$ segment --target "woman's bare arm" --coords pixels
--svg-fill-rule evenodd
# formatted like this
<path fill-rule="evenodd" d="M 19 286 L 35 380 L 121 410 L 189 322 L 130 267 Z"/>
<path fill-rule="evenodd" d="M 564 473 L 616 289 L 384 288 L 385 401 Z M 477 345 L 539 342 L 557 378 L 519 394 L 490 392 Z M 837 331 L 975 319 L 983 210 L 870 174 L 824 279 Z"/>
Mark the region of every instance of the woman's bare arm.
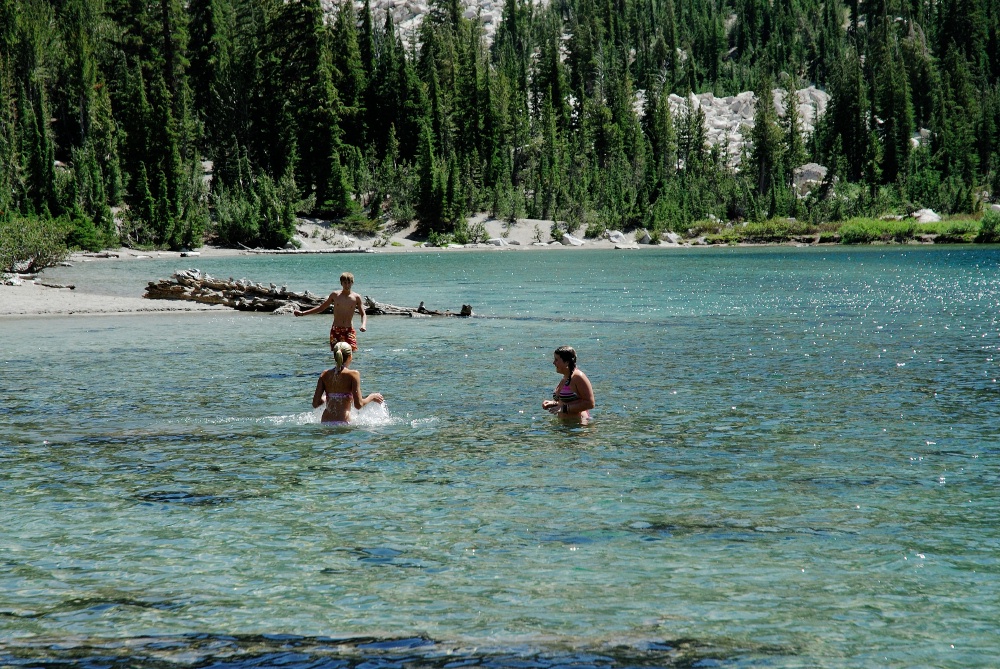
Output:
<path fill-rule="evenodd" d="M 325 386 L 323 380 L 323 375 L 321 374 L 317 384 L 312 402 L 313 408 L 317 408 L 324 403 Z"/>

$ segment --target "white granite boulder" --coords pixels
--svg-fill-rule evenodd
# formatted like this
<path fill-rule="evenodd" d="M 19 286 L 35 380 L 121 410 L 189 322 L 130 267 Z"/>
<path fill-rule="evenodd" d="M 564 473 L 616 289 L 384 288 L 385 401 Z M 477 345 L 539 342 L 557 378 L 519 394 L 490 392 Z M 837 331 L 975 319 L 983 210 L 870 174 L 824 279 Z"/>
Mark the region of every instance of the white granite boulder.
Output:
<path fill-rule="evenodd" d="M 798 167 L 793 170 L 793 181 L 795 190 L 800 196 L 808 193 L 817 185 L 822 183 L 828 172 L 827 167 L 814 163 L 808 163 Z"/>
<path fill-rule="evenodd" d="M 941 216 L 932 210 L 930 209 L 921 209 L 913 212 L 912 216 L 920 223 L 929 223 L 941 221 Z"/>
<path fill-rule="evenodd" d="M 614 244 L 628 244 L 629 242 L 627 238 L 623 232 L 616 230 L 608 231 L 606 233 L 607 238 Z"/>
<path fill-rule="evenodd" d="M 564 233 L 561 240 L 561 244 L 568 246 L 582 246 L 586 243 L 583 240 L 573 236 L 568 233 Z"/>

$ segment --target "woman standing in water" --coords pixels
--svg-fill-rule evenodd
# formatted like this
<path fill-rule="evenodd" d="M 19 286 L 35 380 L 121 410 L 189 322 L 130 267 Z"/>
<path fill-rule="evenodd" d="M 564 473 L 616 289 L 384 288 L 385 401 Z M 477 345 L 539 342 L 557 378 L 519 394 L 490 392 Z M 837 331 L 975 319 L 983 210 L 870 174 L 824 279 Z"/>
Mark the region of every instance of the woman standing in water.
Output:
<path fill-rule="evenodd" d="M 345 342 L 337 342 L 333 350 L 337 367 L 323 371 L 318 380 L 312 403 L 313 407 L 317 408 L 325 403 L 322 422 L 349 423 L 352 405 L 359 410 L 372 401 L 381 403 L 385 400 L 380 393 L 374 393 L 362 398 L 359 372 L 348 368 L 352 359 L 352 346 Z"/>
<path fill-rule="evenodd" d="M 595 400 L 592 386 L 586 375 L 576 367 L 577 356 L 575 350 L 569 346 L 561 346 L 555 350 L 553 361 L 556 371 L 563 376 L 553 393 L 551 400 L 547 399 L 542 402 L 542 408 L 563 419 L 584 420 L 589 419 L 589 410 L 595 408 Z"/>

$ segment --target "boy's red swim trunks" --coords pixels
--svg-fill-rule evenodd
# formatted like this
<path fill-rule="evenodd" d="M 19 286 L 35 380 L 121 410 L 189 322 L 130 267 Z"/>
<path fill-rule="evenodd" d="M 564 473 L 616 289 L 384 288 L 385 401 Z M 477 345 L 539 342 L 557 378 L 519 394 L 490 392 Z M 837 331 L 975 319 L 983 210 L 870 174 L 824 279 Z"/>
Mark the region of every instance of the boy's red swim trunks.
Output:
<path fill-rule="evenodd" d="M 334 350 L 336 343 L 343 341 L 351 345 L 353 351 L 358 350 L 355 328 L 351 327 L 346 327 L 332 326 L 330 333 L 330 343 L 331 351 Z"/>

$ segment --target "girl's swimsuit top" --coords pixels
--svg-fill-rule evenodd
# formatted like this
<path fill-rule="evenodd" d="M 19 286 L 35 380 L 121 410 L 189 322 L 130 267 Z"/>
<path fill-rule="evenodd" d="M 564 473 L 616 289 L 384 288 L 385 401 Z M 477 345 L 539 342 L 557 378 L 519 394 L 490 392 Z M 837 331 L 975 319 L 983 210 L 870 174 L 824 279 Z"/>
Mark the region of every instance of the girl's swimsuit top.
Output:
<path fill-rule="evenodd" d="M 556 391 L 553 392 L 553 400 L 566 403 L 572 402 L 578 400 L 579 396 L 571 389 L 571 377 L 565 384 L 561 384 Z"/>
<path fill-rule="evenodd" d="M 350 399 L 353 395 L 350 393 L 333 393 L 327 392 L 326 397 L 328 402 L 331 400 Z"/>
<path fill-rule="evenodd" d="M 328 403 L 332 400 L 338 400 L 351 399 L 353 396 L 351 392 L 334 392 L 326 391 L 326 398 Z M 335 372 L 336 375 L 339 375 L 339 372 Z"/>

